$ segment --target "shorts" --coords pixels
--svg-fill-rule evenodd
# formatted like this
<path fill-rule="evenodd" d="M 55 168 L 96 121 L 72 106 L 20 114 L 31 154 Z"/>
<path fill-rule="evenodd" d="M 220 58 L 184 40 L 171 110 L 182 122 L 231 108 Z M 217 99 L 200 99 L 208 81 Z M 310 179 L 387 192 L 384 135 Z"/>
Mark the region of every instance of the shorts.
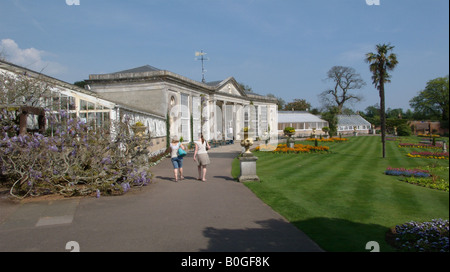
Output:
<path fill-rule="evenodd" d="M 204 166 L 210 164 L 210 162 L 209 157 L 207 153 L 203 154 L 197 154 L 197 160 L 198 166 Z"/>
<path fill-rule="evenodd" d="M 183 164 L 183 158 L 181 157 L 175 157 L 171 159 L 174 169 L 182 168 Z"/>

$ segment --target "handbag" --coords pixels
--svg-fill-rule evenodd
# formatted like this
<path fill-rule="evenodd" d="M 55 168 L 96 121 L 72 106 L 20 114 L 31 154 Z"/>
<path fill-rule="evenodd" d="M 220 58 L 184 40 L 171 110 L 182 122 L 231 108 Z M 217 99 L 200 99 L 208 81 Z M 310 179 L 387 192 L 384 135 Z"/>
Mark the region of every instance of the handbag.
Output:
<path fill-rule="evenodd" d="M 178 151 L 178 155 L 179 157 L 183 157 L 187 155 L 187 152 L 181 148 L 179 148 Z"/>

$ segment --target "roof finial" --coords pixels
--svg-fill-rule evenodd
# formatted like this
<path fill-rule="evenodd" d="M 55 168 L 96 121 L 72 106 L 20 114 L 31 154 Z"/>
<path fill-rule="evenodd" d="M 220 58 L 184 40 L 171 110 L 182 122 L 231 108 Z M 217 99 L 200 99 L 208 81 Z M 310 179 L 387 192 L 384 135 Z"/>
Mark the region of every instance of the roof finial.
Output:
<path fill-rule="evenodd" d="M 209 60 L 209 58 L 203 57 L 208 53 L 204 53 L 202 49 L 201 52 L 195 52 L 195 56 L 201 58 L 196 58 L 196 60 L 201 60 L 202 64 L 202 82 L 205 83 L 206 83 L 204 75 L 205 75 L 206 70 L 204 68 L 204 62 L 205 60 Z"/>

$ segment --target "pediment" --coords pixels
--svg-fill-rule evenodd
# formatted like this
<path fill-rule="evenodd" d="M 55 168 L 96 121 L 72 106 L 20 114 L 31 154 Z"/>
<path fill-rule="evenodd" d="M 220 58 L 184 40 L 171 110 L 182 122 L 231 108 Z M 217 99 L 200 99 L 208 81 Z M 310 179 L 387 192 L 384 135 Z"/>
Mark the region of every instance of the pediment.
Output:
<path fill-rule="evenodd" d="M 242 90 L 241 89 L 237 83 L 233 78 L 228 78 L 230 79 L 225 80 L 219 84 L 216 90 L 217 93 L 222 93 L 235 96 L 245 96 L 245 92 Z"/>

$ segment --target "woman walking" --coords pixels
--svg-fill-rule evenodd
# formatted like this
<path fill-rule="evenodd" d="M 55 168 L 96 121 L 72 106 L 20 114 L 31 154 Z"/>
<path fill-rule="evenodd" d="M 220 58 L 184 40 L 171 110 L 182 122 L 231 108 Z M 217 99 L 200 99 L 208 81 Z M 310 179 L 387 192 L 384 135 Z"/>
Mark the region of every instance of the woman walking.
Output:
<path fill-rule="evenodd" d="M 182 165 L 183 167 L 183 157 L 178 155 L 178 152 L 179 148 L 185 150 L 185 148 L 182 143 L 180 143 L 178 139 L 174 138 L 173 137 L 171 144 L 170 143 L 171 153 L 171 159 L 174 169 L 174 174 L 175 182 L 179 181 L 178 180 L 178 172 L 182 181 L 184 178 Z"/>
<path fill-rule="evenodd" d="M 206 166 L 211 163 L 210 162 L 209 157 L 207 152 L 210 148 L 209 143 L 205 141 L 205 140 L 202 134 L 200 138 L 197 142 L 196 140 L 195 144 L 194 161 L 196 161 L 198 165 L 198 172 L 199 176 L 197 180 L 206 181 L 206 170 L 207 172 Z"/>

